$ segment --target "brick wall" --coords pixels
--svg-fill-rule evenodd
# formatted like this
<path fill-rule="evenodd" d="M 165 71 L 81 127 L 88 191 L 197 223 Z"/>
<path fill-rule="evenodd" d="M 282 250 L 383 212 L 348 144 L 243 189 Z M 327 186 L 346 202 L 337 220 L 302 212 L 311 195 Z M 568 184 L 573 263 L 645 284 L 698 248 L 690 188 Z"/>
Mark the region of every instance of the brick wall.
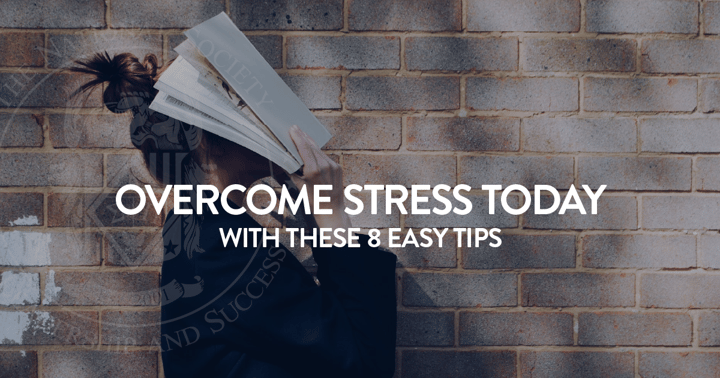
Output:
<path fill-rule="evenodd" d="M 131 217 L 118 215 L 112 193 L 123 184 L 150 180 L 138 154 L 131 148 L 127 118 L 104 111 L 98 95 L 81 100 L 67 98 L 84 78 L 56 71 L 71 60 L 106 48 L 110 52 L 158 53 L 165 62 L 175 56 L 171 48 L 182 40 L 182 31 L 224 10 L 335 136 L 326 150 L 344 166 L 347 183 L 482 185 L 608 185 L 595 216 L 473 213 L 467 216 L 358 215 L 353 222 L 360 227 L 501 227 L 504 242 L 499 249 L 459 247 L 455 240 L 432 249 L 398 249 L 398 324 L 397 377 L 720 377 L 720 246 L 720 120 L 714 114 L 720 107 L 720 2 L 675 0 L 374 0 L 256 1 L 66 0 L 33 2 L 6 0 L 0 4 L 0 363 L 0 377 L 163 376 L 159 355 L 158 298 L 152 292 L 158 286 L 162 253 L 158 231 L 163 219 L 150 212 Z M 261 221 L 272 227 L 298 225 L 298 219 L 268 216 Z M 312 269 L 307 249 L 296 252 Z M 483 193 L 474 191 L 472 200 L 483 205 Z"/>

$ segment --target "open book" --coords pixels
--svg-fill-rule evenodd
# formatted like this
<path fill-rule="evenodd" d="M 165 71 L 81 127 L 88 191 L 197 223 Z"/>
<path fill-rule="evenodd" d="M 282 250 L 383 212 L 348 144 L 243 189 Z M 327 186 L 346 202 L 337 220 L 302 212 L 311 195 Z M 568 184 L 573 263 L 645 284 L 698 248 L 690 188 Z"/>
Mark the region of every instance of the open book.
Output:
<path fill-rule="evenodd" d="M 290 127 L 295 123 L 321 147 L 332 137 L 327 130 L 289 88 L 224 12 L 185 32 L 188 39 L 174 49 L 180 55 L 162 74 L 155 86 L 159 91 L 149 108 L 186 123 L 191 124 L 218 135 L 247 148 L 272 161 L 290 173 L 297 171 L 303 164 L 289 133 Z"/>

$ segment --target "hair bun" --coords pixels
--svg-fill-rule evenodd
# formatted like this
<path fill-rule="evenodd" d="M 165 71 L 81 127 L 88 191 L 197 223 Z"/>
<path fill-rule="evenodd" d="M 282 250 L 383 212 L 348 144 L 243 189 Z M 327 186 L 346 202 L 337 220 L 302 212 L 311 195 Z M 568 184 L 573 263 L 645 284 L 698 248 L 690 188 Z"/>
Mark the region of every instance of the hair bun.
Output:
<path fill-rule="evenodd" d="M 108 109 L 115 113 L 122 113 L 132 108 L 124 99 L 130 97 L 148 102 L 154 97 L 155 91 L 153 87 L 158 67 L 157 57 L 153 54 L 146 55 L 142 63 L 135 55 L 128 53 L 123 53 L 113 56 L 112 59 L 106 51 L 102 53 L 97 53 L 87 60 L 78 60 L 74 62 L 79 66 L 69 68 L 69 71 L 93 75 L 94 78 L 81 86 L 75 93 L 85 92 L 103 83 L 108 83 L 103 95 L 103 102 Z"/>

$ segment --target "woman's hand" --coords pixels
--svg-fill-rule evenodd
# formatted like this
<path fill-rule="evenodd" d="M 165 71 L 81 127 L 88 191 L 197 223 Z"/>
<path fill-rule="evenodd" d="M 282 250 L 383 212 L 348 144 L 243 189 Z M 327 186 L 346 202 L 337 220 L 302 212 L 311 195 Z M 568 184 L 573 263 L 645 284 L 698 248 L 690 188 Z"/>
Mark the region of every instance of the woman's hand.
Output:
<path fill-rule="evenodd" d="M 290 130 L 291 137 L 304 163 L 303 177 L 293 173 L 290 177 L 298 188 L 302 188 L 302 185 L 306 185 L 311 209 L 314 209 L 314 185 L 332 185 L 332 190 L 320 192 L 325 196 L 330 197 L 330 202 L 320 208 L 328 208 L 332 210 L 332 214 L 313 214 L 318 228 L 340 228 L 349 229 L 352 225 L 349 217 L 344 210 L 343 176 L 341 166 L 329 158 L 317 145 L 314 140 L 294 124 Z M 334 236 L 331 242 L 335 242 Z"/>

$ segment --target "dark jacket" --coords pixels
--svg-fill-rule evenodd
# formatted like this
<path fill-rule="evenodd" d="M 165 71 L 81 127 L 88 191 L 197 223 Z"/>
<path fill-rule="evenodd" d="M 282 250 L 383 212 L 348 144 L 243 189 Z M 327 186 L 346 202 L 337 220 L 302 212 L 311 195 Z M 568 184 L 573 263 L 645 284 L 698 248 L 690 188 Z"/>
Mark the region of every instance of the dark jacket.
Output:
<path fill-rule="evenodd" d="M 262 227 L 247 214 L 232 216 L 218 207 L 220 214 L 168 216 L 163 233 L 165 259 L 162 269 L 162 324 L 161 349 L 165 376 L 169 378 L 184 377 L 392 377 L 394 371 L 396 327 L 395 255 L 367 246 L 367 236 L 361 235 L 361 248 L 314 248 L 313 252 L 320 287 L 293 254 L 284 248 L 242 248 L 242 240 L 236 249 L 231 242 L 224 248 L 219 229 Z M 187 246 L 194 237 L 199 248 L 188 257 Z"/>

